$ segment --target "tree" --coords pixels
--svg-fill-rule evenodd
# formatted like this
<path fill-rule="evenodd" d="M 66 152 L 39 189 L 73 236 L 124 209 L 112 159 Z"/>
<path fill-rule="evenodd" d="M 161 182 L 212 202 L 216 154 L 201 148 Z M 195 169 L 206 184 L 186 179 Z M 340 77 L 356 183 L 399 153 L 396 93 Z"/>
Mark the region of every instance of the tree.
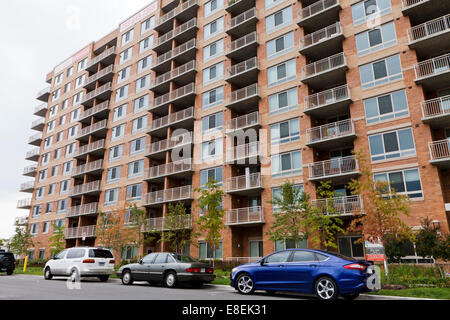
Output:
<path fill-rule="evenodd" d="M 26 254 L 29 248 L 34 246 L 33 238 L 29 231 L 26 227 L 19 226 L 17 223 L 16 226 L 15 233 L 11 240 L 10 247 L 11 252 L 15 254 L 16 255 L 21 256 Z"/>
<path fill-rule="evenodd" d="M 422 220 L 422 227 L 420 231 L 416 235 L 416 251 L 418 255 L 424 257 L 422 258 L 429 257 L 438 257 L 438 250 L 440 239 L 438 232 L 436 228 L 432 226 L 431 220 L 428 217 Z"/>
<path fill-rule="evenodd" d="M 203 213 L 196 222 L 200 232 L 206 232 L 205 240 L 210 245 L 213 250 L 213 268 L 216 257 L 216 251 L 219 247 L 221 236 L 221 232 L 225 227 L 223 220 L 225 212 L 222 208 L 222 201 L 224 194 L 223 190 L 218 185 L 217 181 L 211 179 L 204 187 L 195 189 L 196 192 L 200 193 L 199 202 L 198 206 L 202 211 Z"/>
<path fill-rule="evenodd" d="M 139 261 L 141 257 L 141 248 L 143 248 L 144 244 L 150 240 L 145 237 L 146 233 L 146 229 L 148 222 L 147 214 L 145 210 L 138 208 L 136 204 L 129 207 L 130 219 L 129 227 L 131 228 L 132 232 L 131 242 L 132 242 L 138 247 L 137 257 Z"/>
<path fill-rule="evenodd" d="M 64 250 L 66 244 L 64 232 L 64 226 L 59 226 L 55 223 L 53 224 L 54 232 L 53 234 L 49 239 L 51 250 L 51 256 L 53 256 Z"/>
<path fill-rule="evenodd" d="M 165 231 L 162 238 L 158 242 L 164 242 L 169 245 L 170 249 L 178 253 L 182 254 L 185 247 L 191 243 L 193 233 L 191 228 L 186 225 L 187 219 L 189 217 L 186 213 L 186 209 L 183 203 L 179 202 L 175 205 L 169 204 L 164 227 Z"/>
<path fill-rule="evenodd" d="M 441 237 L 440 241 L 438 242 L 438 246 L 436 252 L 436 258 L 441 259 L 445 261 L 449 261 L 450 259 L 450 234 L 446 234 L 445 236 Z"/>
<path fill-rule="evenodd" d="M 414 236 L 410 227 L 402 221 L 403 216 L 409 216 L 410 202 L 408 196 L 397 194 L 395 189 L 386 182 L 375 180 L 366 156 L 361 149 L 355 155 L 359 164 L 361 175 L 359 180 L 352 180 L 348 186 L 353 195 L 358 195 L 362 197 L 364 201 L 364 210 L 365 214 L 360 217 L 353 219 L 348 229 L 349 231 L 358 232 L 364 235 L 368 236 L 379 237 L 384 243 L 387 235 L 394 235 L 400 239 L 409 239 L 412 243 L 414 240 Z M 390 282 L 387 263 L 385 260 L 385 267 L 388 283 Z"/>

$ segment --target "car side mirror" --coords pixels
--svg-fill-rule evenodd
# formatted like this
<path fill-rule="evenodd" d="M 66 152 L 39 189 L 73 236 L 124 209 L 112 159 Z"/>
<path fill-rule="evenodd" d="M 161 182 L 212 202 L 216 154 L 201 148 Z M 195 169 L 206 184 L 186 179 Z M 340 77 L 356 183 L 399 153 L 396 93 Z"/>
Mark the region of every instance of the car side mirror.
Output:
<path fill-rule="evenodd" d="M 57 257 L 55 256 L 51 256 L 51 260 L 57 260 Z"/>
<path fill-rule="evenodd" d="M 260 265 L 263 266 L 264 266 L 265 262 L 265 259 L 263 259 L 260 261 Z"/>
<path fill-rule="evenodd" d="M 143 259 L 140 259 L 139 261 L 139 265 L 140 263 L 142 266 L 143 262 Z"/>

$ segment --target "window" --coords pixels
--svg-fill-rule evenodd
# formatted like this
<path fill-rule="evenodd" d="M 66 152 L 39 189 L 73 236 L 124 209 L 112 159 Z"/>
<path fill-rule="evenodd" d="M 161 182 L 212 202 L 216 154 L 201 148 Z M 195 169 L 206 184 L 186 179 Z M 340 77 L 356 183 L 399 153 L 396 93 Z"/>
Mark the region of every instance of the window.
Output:
<path fill-rule="evenodd" d="M 51 170 L 51 177 L 53 177 L 57 175 L 58 173 L 58 166 L 53 166 Z"/>
<path fill-rule="evenodd" d="M 316 258 L 314 253 L 312 252 L 299 250 L 295 250 L 294 252 L 293 250 L 292 262 L 311 262 L 316 261 Z"/>
<path fill-rule="evenodd" d="M 78 72 L 79 72 L 83 71 L 86 67 L 87 62 L 87 58 L 86 58 L 82 60 L 78 63 Z"/>
<path fill-rule="evenodd" d="M 141 34 L 143 34 L 145 33 L 154 27 L 155 23 L 155 16 L 152 16 L 144 21 L 141 25 Z"/>
<path fill-rule="evenodd" d="M 272 162 L 272 177 L 279 177 L 288 175 L 301 174 L 302 172 L 302 155 L 301 151 L 293 151 L 295 152 L 290 152 L 282 154 L 272 156 L 271 160 Z"/>
<path fill-rule="evenodd" d="M 352 6 L 353 22 L 355 26 L 389 13 L 391 12 L 391 5 L 390 0 L 367 0 L 358 3 Z"/>
<path fill-rule="evenodd" d="M 152 64 L 152 57 L 151 55 L 139 60 L 138 65 L 138 73 L 140 73 L 149 69 L 151 69 L 150 68 Z"/>
<path fill-rule="evenodd" d="M 64 132 L 62 131 L 61 131 L 57 133 L 56 138 L 56 142 L 59 142 L 63 140 L 64 136 Z"/>
<path fill-rule="evenodd" d="M 63 74 L 62 73 L 60 74 L 55 77 L 54 84 L 55 86 L 60 84 L 62 81 Z"/>
<path fill-rule="evenodd" d="M 60 220 L 56 220 L 54 223 L 57 228 L 61 228 L 65 226 L 65 219 L 59 219 Z"/>
<path fill-rule="evenodd" d="M 48 164 L 48 163 L 50 159 L 50 153 L 46 153 L 42 155 L 41 161 L 41 165 L 43 166 L 47 164 Z M 56 153 L 56 151 L 59 149 L 55 150 L 55 155 Z M 55 158 L 56 160 L 56 157 Z"/>
<path fill-rule="evenodd" d="M 224 4 L 224 0 L 212 0 L 206 3 L 205 4 L 205 17 L 207 17 L 213 14 L 222 9 Z"/>
<path fill-rule="evenodd" d="M 301 139 L 300 138 L 300 134 L 299 119 L 295 118 L 288 121 L 283 122 L 275 124 L 270 126 L 271 138 L 271 144 L 274 145 L 286 143 Z"/>
<path fill-rule="evenodd" d="M 67 181 L 62 181 L 60 184 L 60 195 L 65 194 L 66 194 L 69 192 L 70 186 L 70 182 L 72 181 L 68 180 L 65 180 Z"/>
<path fill-rule="evenodd" d="M 144 166 L 144 160 L 139 160 L 137 161 L 136 161 L 129 163 L 128 170 L 128 178 L 133 178 L 142 175 Z"/>
<path fill-rule="evenodd" d="M 283 2 L 285 0 L 265 0 L 265 8 L 266 10 L 271 8 L 277 5 L 278 4 Z"/>
<path fill-rule="evenodd" d="M 118 78 L 117 83 L 119 84 L 129 79 L 131 68 L 132 67 L 126 67 L 118 72 Z"/>
<path fill-rule="evenodd" d="M 292 51 L 294 48 L 294 32 L 290 32 L 280 37 L 267 42 L 267 59 L 269 60 Z"/>
<path fill-rule="evenodd" d="M 40 249 L 38 253 L 38 259 L 43 260 L 45 259 L 45 249 Z M 45 222 L 44 224 L 44 228 L 42 229 L 47 230 L 42 232 L 44 233 L 48 233 L 49 223 L 50 222 Z M 47 223 L 47 227 L 46 225 Z"/>
<path fill-rule="evenodd" d="M 78 108 L 71 112 L 71 122 L 74 122 L 78 120 L 81 112 L 81 108 Z"/>
<path fill-rule="evenodd" d="M 204 62 L 206 62 L 215 58 L 223 55 L 224 49 L 224 41 L 225 40 L 221 39 L 205 47 L 204 48 Z"/>
<path fill-rule="evenodd" d="M 369 136 L 369 141 L 371 153 L 371 160 L 374 161 L 385 160 L 414 155 L 416 154 L 413 135 L 411 128 L 404 129 L 377 134 Z"/>
<path fill-rule="evenodd" d="M 47 127 L 47 133 L 49 133 L 53 131 L 55 127 L 55 120 L 48 122 Z"/>
<path fill-rule="evenodd" d="M 205 93 L 203 93 L 202 98 L 202 109 L 205 110 L 222 104 L 224 100 L 223 87 L 219 87 L 219 88 L 214 89 Z"/>
<path fill-rule="evenodd" d="M 222 112 L 202 118 L 202 130 L 203 134 L 207 134 L 212 132 L 219 131 L 223 130 L 223 112 Z"/>
<path fill-rule="evenodd" d="M 129 84 L 116 90 L 116 102 L 121 101 L 119 100 L 125 99 L 128 95 Z"/>
<path fill-rule="evenodd" d="M 77 89 L 81 87 L 81 85 L 82 87 L 84 83 L 86 78 L 86 75 L 83 75 L 79 77 L 76 80 L 76 84 L 75 89 Z"/>
<path fill-rule="evenodd" d="M 151 35 L 149 36 L 140 42 L 140 54 L 141 54 L 149 50 L 153 45 L 153 35 Z"/>
<path fill-rule="evenodd" d="M 199 242 L 199 259 L 201 260 L 210 259 L 214 259 L 214 251 L 210 244 L 209 244 L 205 242 Z M 218 247 L 217 249 L 216 247 L 215 258 L 218 259 L 222 259 L 222 241 L 220 241 Z"/>
<path fill-rule="evenodd" d="M 359 258 L 364 257 L 364 252 L 363 243 L 357 242 L 362 238 L 360 237 L 338 237 L 338 243 L 339 253 L 347 257 L 354 258 Z"/>
<path fill-rule="evenodd" d="M 59 120 L 59 126 L 61 126 L 65 124 L 66 120 L 66 115 L 64 115 L 60 117 Z"/>
<path fill-rule="evenodd" d="M 287 262 L 291 253 L 291 251 L 285 251 L 281 252 L 275 253 L 265 259 L 265 263 L 283 263 Z"/>
<path fill-rule="evenodd" d="M 52 144 L 53 140 L 53 136 L 51 136 L 49 137 L 44 139 L 44 149 L 48 149 Z"/>
<path fill-rule="evenodd" d="M 208 160 L 221 158 L 223 153 L 223 140 L 224 139 L 220 138 L 218 139 L 206 142 L 205 141 L 202 145 L 202 160 Z"/>
<path fill-rule="evenodd" d="M 71 87 L 71 83 L 69 82 L 70 83 L 66 83 L 64 86 L 64 93 L 66 93 L 70 91 Z"/>
<path fill-rule="evenodd" d="M 35 198 L 36 200 L 40 200 L 44 197 L 45 191 L 45 187 L 40 187 L 36 189 L 36 194 Z"/>
<path fill-rule="evenodd" d="M 104 205 L 106 206 L 110 206 L 116 204 L 118 200 L 118 195 L 119 189 L 117 188 L 113 189 L 107 190 L 105 192 L 105 198 Z"/>
<path fill-rule="evenodd" d="M 204 40 L 206 40 L 212 37 L 217 34 L 221 33 L 223 31 L 224 27 L 224 17 L 221 17 L 204 26 Z"/>
<path fill-rule="evenodd" d="M 216 167 L 218 168 L 214 168 L 200 171 L 201 179 L 200 184 L 201 186 L 205 186 L 209 181 L 214 180 L 220 185 L 222 185 L 223 181 L 223 168 L 221 167 Z"/>
<path fill-rule="evenodd" d="M 382 173 L 374 174 L 374 178 L 375 182 L 381 181 L 389 184 L 387 192 L 388 191 L 390 195 L 394 188 L 397 194 L 403 194 L 408 196 L 411 198 L 422 198 L 423 196 L 422 187 L 418 169 L 412 169 L 410 170 L 405 170 L 386 173 Z"/>
<path fill-rule="evenodd" d="M 107 183 L 110 183 L 118 181 L 120 178 L 120 171 L 121 167 L 119 166 L 116 167 L 108 168 L 107 173 Z"/>
<path fill-rule="evenodd" d="M 73 161 L 70 161 L 63 164 L 63 176 L 70 175 L 72 171 L 73 165 Z"/>
<path fill-rule="evenodd" d="M 33 235 L 37 235 L 38 233 L 38 228 L 39 224 L 37 223 L 30 225 L 30 234 Z M 34 250 L 29 250 L 28 252 L 28 256 L 29 260 L 32 260 L 34 257 Z"/>
<path fill-rule="evenodd" d="M 281 187 L 277 187 L 272 189 L 272 199 L 277 198 L 283 199 L 282 192 Z M 302 185 L 294 185 L 293 188 L 301 191 L 298 192 L 303 192 L 304 188 L 304 186 Z M 272 205 L 273 209 L 273 211 L 278 211 L 279 209 L 279 207 L 275 205 Z M 280 249 L 275 249 L 278 250 L 282 250 Z"/>
<path fill-rule="evenodd" d="M 126 114 L 127 104 L 124 104 L 124 105 L 114 108 L 113 121 L 117 121 L 121 119 L 125 118 Z"/>
<path fill-rule="evenodd" d="M 40 182 L 45 181 L 47 177 L 48 169 L 43 170 L 39 171 L 38 177 L 38 181 Z"/>
<path fill-rule="evenodd" d="M 112 139 L 110 140 L 114 141 L 118 140 L 124 137 L 125 128 L 125 124 L 122 124 L 113 128 L 112 129 Z"/>
<path fill-rule="evenodd" d="M 281 84 L 296 78 L 296 63 L 295 59 L 293 59 L 288 61 L 272 67 L 268 68 L 268 83 L 269 87 Z"/>
<path fill-rule="evenodd" d="M 52 106 L 49 110 L 50 110 L 49 113 L 49 118 L 50 118 L 56 115 L 56 114 L 58 110 L 58 105 L 54 105 L 56 106 Z"/>
<path fill-rule="evenodd" d="M 83 92 L 78 92 L 78 93 L 74 95 L 73 100 L 73 104 L 74 106 L 81 103 L 83 96 Z"/>
<path fill-rule="evenodd" d="M 53 203 L 51 202 L 46 204 L 46 208 L 45 213 L 47 214 L 52 213 L 53 209 Z"/>
<path fill-rule="evenodd" d="M 134 33 L 134 29 L 132 29 L 122 35 L 121 44 L 123 46 L 132 41 L 133 39 Z"/>
<path fill-rule="evenodd" d="M 129 201 L 138 201 L 141 199 L 142 193 L 142 184 L 137 184 L 133 185 L 127 186 L 127 191 L 126 200 Z"/>
<path fill-rule="evenodd" d="M 395 80 L 402 79 L 403 77 L 400 59 L 400 55 L 395 55 L 376 62 L 371 63 L 364 65 L 360 67 L 360 73 L 362 85 L 363 89 L 367 89 L 373 87 L 391 82 Z"/>
<path fill-rule="evenodd" d="M 53 195 L 55 191 L 56 187 L 56 184 L 50 184 L 49 186 L 48 195 Z"/>
<path fill-rule="evenodd" d="M 145 145 L 146 139 L 147 138 L 144 137 L 131 141 L 130 155 L 134 155 L 143 152 L 145 149 Z"/>
<path fill-rule="evenodd" d="M 33 217 L 37 217 L 41 215 L 42 209 L 42 205 L 35 205 L 33 208 Z"/>
<path fill-rule="evenodd" d="M 307 239 L 300 239 L 298 242 L 297 246 L 295 245 L 295 241 L 291 239 L 286 239 L 288 240 L 279 240 L 275 241 L 274 245 L 275 247 L 275 251 L 288 249 L 301 248 L 307 248 Z"/>
<path fill-rule="evenodd" d="M 58 99 L 59 99 L 61 91 L 61 89 L 59 89 L 55 90 L 52 94 L 52 102 Z"/>
<path fill-rule="evenodd" d="M 109 154 L 109 161 L 111 162 L 116 161 L 121 159 L 123 149 L 123 145 L 118 145 L 120 146 L 115 146 L 111 148 L 110 147 Z"/>
<path fill-rule="evenodd" d="M 375 52 L 394 45 L 397 43 L 394 21 L 383 25 L 379 27 L 356 35 L 356 44 L 359 57 L 360 56 Z"/>
<path fill-rule="evenodd" d="M 67 69 L 66 73 L 66 77 L 70 77 L 73 73 L 73 67 L 71 67 Z"/>
<path fill-rule="evenodd" d="M 122 64 L 126 62 L 131 59 L 132 53 L 132 47 L 129 48 L 121 53 L 120 52 L 120 57 L 119 64 Z"/>
<path fill-rule="evenodd" d="M 370 124 L 379 122 L 408 115 L 409 113 L 408 104 L 405 90 L 401 90 L 385 95 L 364 100 L 364 104 L 366 117 L 366 122 Z"/>
<path fill-rule="evenodd" d="M 141 78 L 136 81 L 136 93 L 139 93 L 144 90 L 149 88 L 150 86 L 150 75 L 147 75 Z"/>
<path fill-rule="evenodd" d="M 66 150 L 65 157 L 67 158 L 71 157 L 74 152 L 76 147 L 76 143 L 71 143 L 73 144 L 69 144 L 66 146 Z"/>
<path fill-rule="evenodd" d="M 133 120 L 132 125 L 132 133 L 134 134 L 146 129 L 147 125 L 147 116 L 144 116 Z"/>
<path fill-rule="evenodd" d="M 289 6 L 271 15 L 266 18 L 266 30 L 267 34 L 269 34 L 286 26 L 291 24 L 293 17 L 292 8 L 293 7 Z"/>
<path fill-rule="evenodd" d="M 70 249 L 67 254 L 66 259 L 76 259 L 83 258 L 85 255 L 85 250 L 83 249 Z"/>
<path fill-rule="evenodd" d="M 134 113 L 137 113 L 149 107 L 149 95 L 146 95 L 139 98 L 134 101 Z"/>
<path fill-rule="evenodd" d="M 78 129 L 78 125 L 74 126 L 68 129 L 68 138 L 69 140 L 75 138 L 76 134 L 77 136 Z"/>
<path fill-rule="evenodd" d="M 62 199 L 64 200 L 59 200 L 58 203 L 57 213 L 60 214 L 65 213 L 67 209 L 68 203 L 68 199 Z"/>
<path fill-rule="evenodd" d="M 133 246 L 127 246 L 122 249 L 121 259 L 129 260 L 133 259 L 137 257 L 137 247 Z"/>
<path fill-rule="evenodd" d="M 224 71 L 223 68 L 223 62 L 220 63 L 210 67 L 203 70 L 203 85 L 207 85 L 219 80 L 223 78 Z"/>

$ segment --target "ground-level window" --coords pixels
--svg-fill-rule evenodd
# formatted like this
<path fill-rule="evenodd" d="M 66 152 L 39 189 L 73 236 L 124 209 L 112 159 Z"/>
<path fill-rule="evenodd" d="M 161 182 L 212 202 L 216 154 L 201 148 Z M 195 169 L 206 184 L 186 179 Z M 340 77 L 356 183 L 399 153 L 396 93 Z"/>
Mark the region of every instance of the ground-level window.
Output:
<path fill-rule="evenodd" d="M 291 239 L 286 239 L 288 240 L 279 240 L 275 241 L 275 251 L 281 250 L 290 249 L 296 248 L 295 241 Z M 300 239 L 298 242 L 297 248 L 307 248 L 307 239 Z"/>
<path fill-rule="evenodd" d="M 40 249 L 39 251 L 39 255 L 38 259 L 40 260 L 44 260 L 45 258 L 45 249 Z"/>
<path fill-rule="evenodd" d="M 28 250 L 27 252 L 27 256 L 29 261 L 32 260 L 34 260 L 35 255 L 35 251 L 33 250 Z"/>
<path fill-rule="evenodd" d="M 201 260 L 210 259 L 214 259 L 214 252 L 212 246 L 208 243 L 204 242 L 200 242 L 199 245 L 199 259 Z M 219 242 L 219 246 L 216 250 L 216 254 L 215 259 L 222 259 L 222 242 Z"/>
<path fill-rule="evenodd" d="M 255 258 L 263 257 L 264 256 L 263 251 L 263 241 L 261 240 L 251 240 L 250 243 L 250 257 Z"/>
<path fill-rule="evenodd" d="M 357 257 L 359 258 L 364 257 L 364 253 L 363 242 L 356 242 L 362 237 L 358 236 L 354 236 L 354 237 L 349 236 L 347 237 L 338 237 L 338 241 L 339 253 L 345 256 L 350 257 Z"/>
<path fill-rule="evenodd" d="M 122 253 L 121 258 L 124 259 L 128 260 L 133 259 L 137 257 L 137 247 L 133 246 L 127 246 L 122 249 Z"/>

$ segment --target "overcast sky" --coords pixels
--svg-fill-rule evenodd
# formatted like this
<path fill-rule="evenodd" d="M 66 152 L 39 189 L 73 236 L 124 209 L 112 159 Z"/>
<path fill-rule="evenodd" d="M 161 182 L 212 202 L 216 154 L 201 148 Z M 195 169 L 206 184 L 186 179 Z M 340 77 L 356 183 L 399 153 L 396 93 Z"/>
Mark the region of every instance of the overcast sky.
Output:
<path fill-rule="evenodd" d="M 29 211 L 16 209 L 17 200 L 29 198 L 30 194 L 18 192 L 20 184 L 33 179 L 22 176 L 23 168 L 34 163 L 25 160 L 25 154 L 35 147 L 27 145 L 28 138 L 37 132 L 30 130 L 31 123 L 38 118 L 32 114 L 35 107 L 40 104 L 36 99 L 37 92 L 46 87 L 45 75 L 61 62 L 68 58 L 91 42 L 99 39 L 113 30 L 124 20 L 149 4 L 152 0 L 0 0 L 0 30 L 2 30 L 0 67 L 2 71 L 0 79 L 0 105 L 2 112 L 0 119 L 0 149 L 2 153 L 0 160 L 0 239 L 13 236 L 15 217 L 28 215 Z"/>

